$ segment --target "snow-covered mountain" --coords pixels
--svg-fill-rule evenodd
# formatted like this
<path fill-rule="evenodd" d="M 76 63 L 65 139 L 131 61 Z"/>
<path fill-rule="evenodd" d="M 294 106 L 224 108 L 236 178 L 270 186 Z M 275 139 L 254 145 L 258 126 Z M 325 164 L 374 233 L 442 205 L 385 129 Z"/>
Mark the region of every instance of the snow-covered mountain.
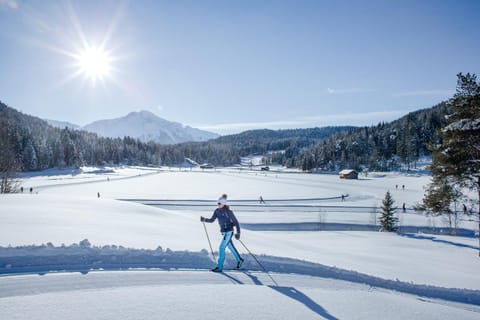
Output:
<path fill-rule="evenodd" d="M 172 144 L 193 141 L 204 141 L 218 137 L 219 135 L 214 133 L 182 125 L 182 124 L 165 120 L 148 111 L 140 111 L 138 112 L 132 112 L 125 116 L 120 118 L 95 121 L 80 128 L 83 130 L 96 133 L 101 136 L 114 138 L 119 137 L 129 136 L 133 138 L 137 138 L 144 142 L 153 141 L 162 144 Z"/>

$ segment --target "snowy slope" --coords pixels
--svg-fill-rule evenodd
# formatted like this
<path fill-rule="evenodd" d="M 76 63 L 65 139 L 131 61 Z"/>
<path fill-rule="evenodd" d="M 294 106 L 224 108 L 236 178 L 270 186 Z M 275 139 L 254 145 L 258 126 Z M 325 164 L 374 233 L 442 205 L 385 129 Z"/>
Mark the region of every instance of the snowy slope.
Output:
<path fill-rule="evenodd" d="M 168 121 L 159 117 L 148 111 L 142 111 L 138 112 L 132 112 L 124 117 L 113 119 L 96 121 L 81 128 L 87 131 L 94 132 L 102 136 L 109 137 L 121 137 L 128 136 L 139 139 L 144 142 L 153 141 L 163 144 L 172 144 L 190 141 L 204 141 L 218 137 L 218 135 L 213 133 L 194 128 L 177 123 Z"/>
<path fill-rule="evenodd" d="M 379 318 L 402 319 L 477 319 L 480 314 L 480 283 L 477 239 L 472 237 L 454 237 L 445 235 L 339 230 L 304 230 L 304 223 L 315 223 L 322 227 L 339 221 L 342 226 L 371 224 L 372 214 L 355 208 L 376 204 L 390 188 L 397 202 L 413 203 L 420 200 L 422 187 L 430 178 L 396 175 L 353 181 L 340 180 L 337 176 L 246 172 L 228 169 L 211 172 L 162 170 L 158 171 L 124 168 L 88 179 L 88 174 L 35 176 L 24 180 L 23 186 L 34 186 L 34 194 L 3 195 L 0 199 L 0 272 L 0 309 L 6 318 L 31 319 L 137 319 L 142 318 L 213 319 L 226 309 L 241 319 L 287 319 L 299 316 L 303 319 L 366 319 Z M 243 227 L 242 240 L 270 273 L 266 274 L 238 240 L 234 243 L 246 259 L 245 270 L 215 274 L 204 271 L 213 265 L 209 246 L 199 216 L 212 214 L 217 195 L 228 192 L 232 205 Z M 138 202 L 114 200 L 121 197 L 133 199 L 140 197 L 152 199 L 171 199 L 190 204 L 177 207 L 146 206 Z M 403 216 L 403 224 L 445 226 L 441 218 L 433 221 L 410 212 Z M 217 224 L 206 224 L 215 251 L 220 239 Z M 43 276 L 32 274 L 11 276 L 13 272 L 44 273 L 50 270 L 76 270 L 84 273 L 48 273 Z M 268 201 L 266 205 L 243 206 L 257 199 L 259 193 Z M 461 226 L 475 231 L 476 224 L 466 219 Z M 284 199 L 284 208 L 272 207 L 275 199 Z M 328 200 L 285 201 L 290 198 L 307 199 L 315 197 Z M 350 194 L 344 202 L 338 197 L 342 192 Z M 317 210 L 293 205 L 317 205 Z M 406 190 L 396 190 L 395 184 L 406 185 Z M 233 260 L 228 257 L 225 267 L 233 267 Z M 229 298 L 218 304 L 218 294 Z M 277 223 L 289 228 L 278 230 Z"/>

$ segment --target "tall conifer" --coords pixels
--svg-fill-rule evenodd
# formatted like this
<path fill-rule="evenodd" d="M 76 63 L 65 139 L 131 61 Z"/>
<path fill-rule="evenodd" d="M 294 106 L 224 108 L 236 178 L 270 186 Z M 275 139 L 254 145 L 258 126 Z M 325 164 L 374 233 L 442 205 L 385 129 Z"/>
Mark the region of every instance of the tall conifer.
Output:
<path fill-rule="evenodd" d="M 382 212 L 380 218 L 381 231 L 385 231 L 390 232 L 394 231 L 397 229 L 396 225 L 398 221 L 398 217 L 395 217 L 396 207 L 394 207 L 394 201 L 389 191 L 388 191 L 385 196 L 385 197 L 382 202 L 382 207 L 381 205 Z"/>
<path fill-rule="evenodd" d="M 433 163 L 431 167 L 434 180 L 443 180 L 447 179 L 462 187 L 466 187 L 477 192 L 479 204 L 479 219 L 480 217 L 480 85 L 477 81 L 476 75 L 468 73 L 464 75 L 460 72 L 457 76 L 457 90 L 455 95 L 449 102 L 452 112 L 448 119 L 447 125 L 442 130 L 440 134 L 442 142 L 434 147 L 432 151 Z"/>

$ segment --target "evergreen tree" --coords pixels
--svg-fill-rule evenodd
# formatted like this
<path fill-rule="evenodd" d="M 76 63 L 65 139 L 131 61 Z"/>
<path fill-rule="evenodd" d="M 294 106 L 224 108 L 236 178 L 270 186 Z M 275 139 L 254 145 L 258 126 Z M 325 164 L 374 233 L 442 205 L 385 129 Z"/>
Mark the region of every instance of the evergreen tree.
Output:
<path fill-rule="evenodd" d="M 452 112 L 448 119 L 448 123 L 442 130 L 440 134 L 441 143 L 433 147 L 432 157 L 433 161 L 431 168 L 433 177 L 440 181 L 445 178 L 462 187 L 466 187 L 477 192 L 479 204 L 479 218 L 480 216 L 480 85 L 477 81 L 476 75 L 468 73 L 465 75 L 459 72 L 457 83 L 457 92 L 449 102 Z"/>
<path fill-rule="evenodd" d="M 15 156 L 14 150 L 12 144 L 11 133 L 4 118 L 0 118 L 0 193 L 12 193 L 16 192 L 18 186 L 17 173 L 21 170 Z"/>
<path fill-rule="evenodd" d="M 395 217 L 396 207 L 394 207 L 394 201 L 389 191 L 388 191 L 385 196 L 382 202 L 382 208 L 381 206 L 382 212 L 379 220 L 381 227 L 381 231 L 391 232 L 396 230 L 396 225 L 398 221 L 398 217 Z"/>

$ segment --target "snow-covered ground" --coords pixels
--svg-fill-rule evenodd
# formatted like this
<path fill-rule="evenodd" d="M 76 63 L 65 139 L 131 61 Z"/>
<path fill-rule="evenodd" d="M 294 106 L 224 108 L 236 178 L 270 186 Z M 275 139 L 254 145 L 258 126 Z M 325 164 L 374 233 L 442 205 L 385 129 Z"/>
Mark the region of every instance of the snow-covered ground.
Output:
<path fill-rule="evenodd" d="M 209 170 L 127 168 L 87 169 L 82 172 L 52 172 L 25 176 L 22 181 L 24 194 L 0 195 L 0 308 L 5 319 L 139 319 L 156 318 L 179 319 L 213 319 L 228 314 L 240 319 L 290 319 L 295 316 L 304 319 L 367 319 L 378 318 L 403 319 L 478 319 L 480 315 L 480 283 L 478 249 L 478 217 L 464 217 L 460 225 L 467 236 L 438 235 L 447 227 L 444 218 L 423 217 L 410 209 L 423 198 L 423 187 L 430 181 L 426 175 L 370 174 L 357 180 L 341 180 L 335 175 L 249 171 L 232 168 Z M 231 205 L 242 225 L 242 242 L 234 242 L 246 261 L 242 270 L 216 274 L 205 271 L 214 265 L 200 215 L 209 216 L 216 206 L 216 200 L 223 192 L 228 194 Z M 391 191 L 398 207 L 405 203 L 408 209 L 405 213 L 399 212 L 401 231 L 397 233 L 375 232 L 378 209 L 387 190 Z M 218 245 L 220 236 L 217 224 L 205 224 L 215 251 Z M 232 268 L 234 263 L 228 255 L 225 268 Z M 253 253 L 262 266 L 247 252 L 246 247 Z M 266 203 L 261 205 L 258 200 L 261 194 Z M 341 194 L 348 195 L 342 203 Z"/>

